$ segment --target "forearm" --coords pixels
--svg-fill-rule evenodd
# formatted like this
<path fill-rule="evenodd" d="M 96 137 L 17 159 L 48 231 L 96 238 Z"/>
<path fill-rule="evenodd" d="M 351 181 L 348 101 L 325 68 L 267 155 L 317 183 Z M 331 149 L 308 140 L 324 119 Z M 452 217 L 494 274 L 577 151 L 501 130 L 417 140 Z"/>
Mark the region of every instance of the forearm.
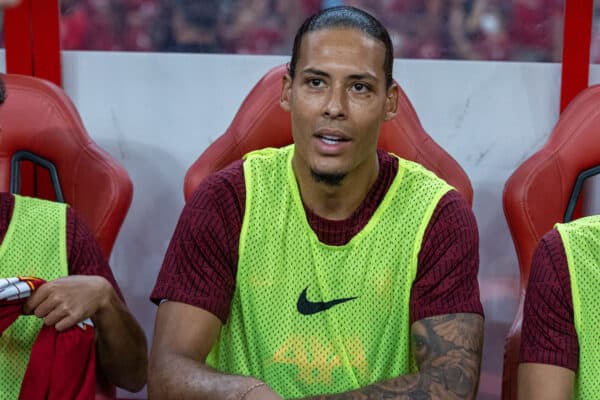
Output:
<path fill-rule="evenodd" d="M 96 314 L 92 317 L 97 333 L 97 339 L 96 348 L 98 361 L 102 374 L 114 384 L 125 389 L 132 391 L 139 391 L 146 382 L 147 360 L 147 347 L 145 335 L 140 326 L 117 295 L 111 285 L 106 300 Z"/>
<path fill-rule="evenodd" d="M 312 400 L 389 399 L 449 399 L 454 400 L 475 399 L 479 378 L 483 331 L 483 318 L 476 314 L 460 313 L 426 318 L 413 324 L 411 330 L 413 354 L 421 371 L 416 374 L 406 375 L 384 381 L 349 392 L 331 395 L 313 397 Z"/>
<path fill-rule="evenodd" d="M 248 389 L 260 382 L 255 378 L 222 374 L 207 366 L 187 357 L 181 355 L 169 354 L 170 355 L 152 356 L 150 364 L 148 390 L 149 399 L 184 399 L 237 400 L 241 398 Z"/>
<path fill-rule="evenodd" d="M 565 368 L 549 364 L 529 363 L 521 363 L 518 369 L 518 399 L 523 400 L 568 400 L 572 399 L 575 380 L 575 371 Z"/>
<path fill-rule="evenodd" d="M 475 399 L 478 376 L 478 371 L 465 374 L 461 369 L 447 368 L 432 368 L 416 374 L 405 375 L 361 388 L 350 392 L 312 397 L 304 400 L 334 400 L 393 399 L 402 400 L 417 399 Z"/>

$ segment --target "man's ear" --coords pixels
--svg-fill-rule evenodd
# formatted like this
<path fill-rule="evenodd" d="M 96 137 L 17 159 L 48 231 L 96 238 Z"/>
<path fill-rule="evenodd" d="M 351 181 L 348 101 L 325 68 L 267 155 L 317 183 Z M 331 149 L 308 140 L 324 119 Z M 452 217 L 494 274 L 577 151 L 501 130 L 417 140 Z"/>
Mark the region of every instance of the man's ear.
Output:
<path fill-rule="evenodd" d="M 292 79 L 290 75 L 286 73 L 282 79 L 282 89 L 280 99 L 280 106 L 285 112 L 290 112 L 291 108 L 290 103 L 291 97 L 292 83 Z"/>
<path fill-rule="evenodd" d="M 396 82 L 393 82 L 391 86 L 387 90 L 385 107 L 385 111 L 384 120 L 387 121 L 393 119 L 397 114 L 398 104 L 399 88 Z"/>

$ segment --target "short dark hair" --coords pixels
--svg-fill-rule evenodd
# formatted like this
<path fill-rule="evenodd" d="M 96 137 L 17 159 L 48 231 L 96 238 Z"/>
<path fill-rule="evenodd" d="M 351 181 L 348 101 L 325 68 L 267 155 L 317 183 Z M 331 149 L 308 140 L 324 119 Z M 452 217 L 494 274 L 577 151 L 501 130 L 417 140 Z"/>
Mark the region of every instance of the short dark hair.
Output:
<path fill-rule="evenodd" d="M 0 105 L 1 105 L 5 102 L 6 98 L 6 89 L 2 74 L 0 74 Z"/>
<path fill-rule="evenodd" d="M 328 28 L 348 28 L 360 30 L 365 33 L 384 44 L 385 50 L 384 70 L 386 78 L 386 85 L 388 88 L 392 85 L 393 79 L 392 73 L 393 67 L 393 46 L 388 32 L 381 22 L 367 12 L 351 6 L 339 6 L 322 10 L 305 20 L 298 30 L 295 37 L 293 47 L 292 56 L 288 66 L 288 72 L 291 78 L 294 78 L 296 70 L 295 70 L 303 37 L 307 33 Z"/>

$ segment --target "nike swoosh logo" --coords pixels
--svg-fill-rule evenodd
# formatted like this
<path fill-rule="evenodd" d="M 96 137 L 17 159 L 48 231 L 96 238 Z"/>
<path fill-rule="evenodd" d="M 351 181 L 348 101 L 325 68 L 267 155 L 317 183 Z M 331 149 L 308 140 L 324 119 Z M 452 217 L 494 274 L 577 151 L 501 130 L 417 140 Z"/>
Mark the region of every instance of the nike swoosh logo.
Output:
<path fill-rule="evenodd" d="M 305 315 L 310 315 L 325 311 L 337 305 L 356 299 L 358 297 L 353 297 L 337 299 L 325 302 L 312 302 L 307 299 L 307 287 L 303 290 L 298 299 L 297 304 L 297 309 L 300 314 Z"/>

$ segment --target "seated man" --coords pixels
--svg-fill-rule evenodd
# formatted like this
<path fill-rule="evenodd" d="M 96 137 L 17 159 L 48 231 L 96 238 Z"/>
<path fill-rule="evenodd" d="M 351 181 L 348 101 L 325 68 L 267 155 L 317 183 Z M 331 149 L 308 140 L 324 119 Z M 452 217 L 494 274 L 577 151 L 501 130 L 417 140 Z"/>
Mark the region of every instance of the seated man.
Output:
<path fill-rule="evenodd" d="M 590 216 L 565 224 L 557 224 L 554 229 L 544 235 L 533 256 L 524 307 L 518 382 L 519 398 L 528 400 L 591 399 L 597 398 L 600 391 L 599 379 L 600 375 L 600 349 L 598 337 L 599 322 L 597 287 L 600 280 L 600 216 Z"/>
<path fill-rule="evenodd" d="M 27 317 L 20 318 L 0 336 L 0 376 L 6 377 L 9 373 L 16 378 L 10 382 L 3 381 L 0 385 L 0 398 L 18 399 L 23 374 L 27 366 L 30 348 L 42 326 L 54 326 L 57 331 L 64 331 L 89 318 L 95 327 L 97 367 L 101 375 L 116 385 L 132 391 L 140 390 L 145 385 L 147 360 L 145 335 L 125 305 L 109 266 L 92 234 L 71 208 L 63 204 L 0 192 L 0 278 L 20 276 L 36 276 L 48 281 L 33 292 L 23 305 L 23 313 L 34 315 L 39 318 Z M 6 93 L 4 85 L 0 78 L 0 104 L 4 103 Z"/>
<path fill-rule="evenodd" d="M 352 7 L 329 8 L 309 18 L 298 30 L 288 73 L 282 81 L 281 106 L 290 113 L 294 146 L 256 151 L 205 180 L 186 204 L 167 253 L 151 299 L 159 304 L 149 370 L 149 396 L 156 399 L 193 399 L 370 398 L 475 398 L 480 364 L 483 324 L 478 285 L 478 237 L 475 219 L 463 196 L 421 166 L 376 149 L 381 123 L 396 116 L 399 90 L 392 77 L 393 50 L 387 30 L 373 16 Z"/>

